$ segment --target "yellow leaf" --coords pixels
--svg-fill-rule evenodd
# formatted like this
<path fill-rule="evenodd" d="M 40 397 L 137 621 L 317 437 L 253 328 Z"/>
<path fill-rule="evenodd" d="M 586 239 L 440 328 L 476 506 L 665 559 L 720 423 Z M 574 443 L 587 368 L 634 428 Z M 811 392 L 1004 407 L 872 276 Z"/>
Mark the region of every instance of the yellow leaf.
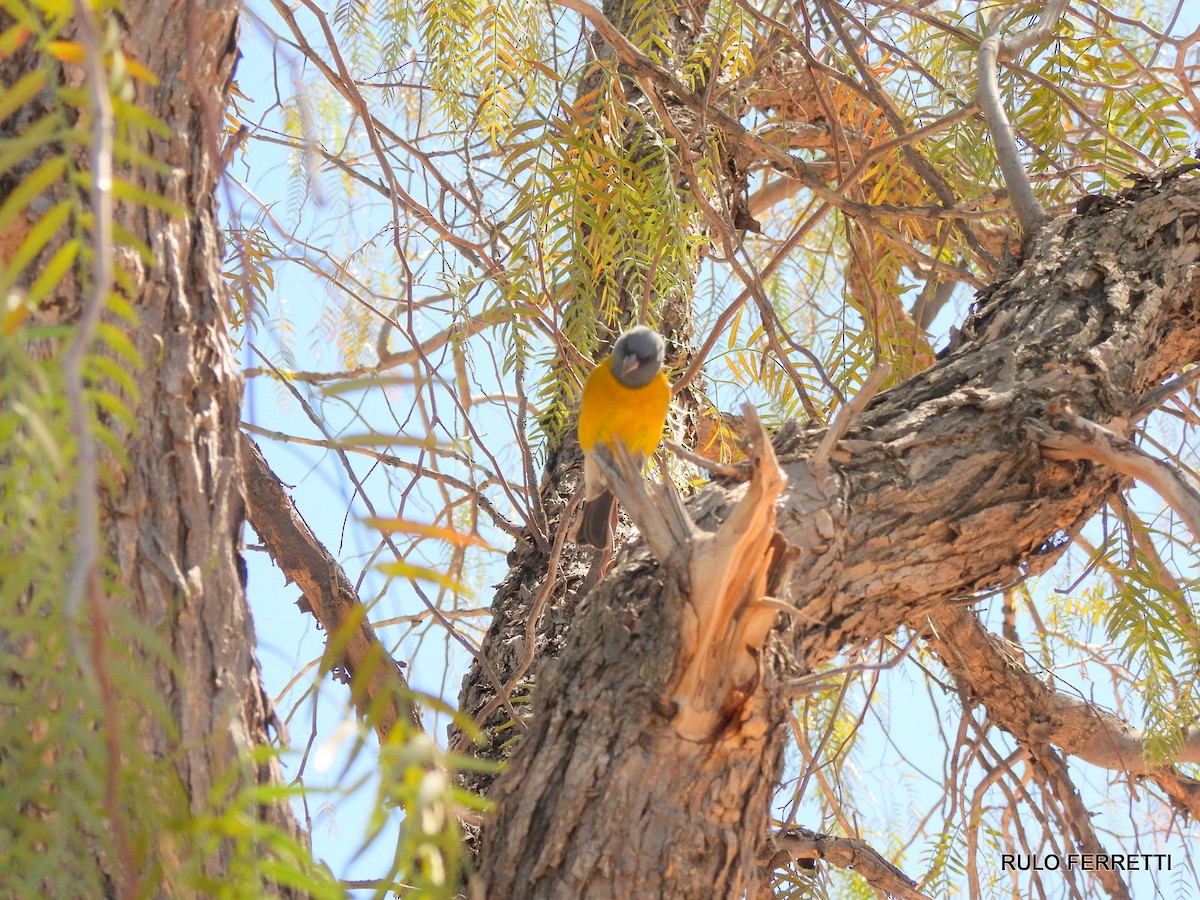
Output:
<path fill-rule="evenodd" d="M 448 527 L 440 527 L 398 518 L 383 518 L 373 517 L 365 520 L 367 525 L 389 533 L 398 532 L 406 534 L 416 534 L 446 542 L 452 546 L 461 547 L 475 546 L 491 550 L 495 549 L 477 535 L 460 533 Z"/>
<path fill-rule="evenodd" d="M 414 565 L 402 560 L 381 564 L 377 567 L 379 571 L 387 575 L 434 582 L 454 592 L 467 597 L 471 597 L 471 591 L 460 583 L 446 575 L 431 569 Z"/>
<path fill-rule="evenodd" d="M 0 333 L 6 336 L 11 335 L 23 324 L 31 311 L 32 305 L 24 294 L 16 290 L 9 292 L 5 298 L 3 308 L 0 312 Z"/>
<path fill-rule="evenodd" d="M 27 26 L 20 24 L 15 24 L 4 30 L 0 35 L 0 58 L 10 56 L 24 45 L 32 32 Z"/>
<path fill-rule="evenodd" d="M 125 56 L 124 61 L 127 70 L 132 77 L 137 78 L 153 86 L 158 86 L 159 80 L 156 74 L 131 57 Z"/>
<path fill-rule="evenodd" d="M 62 62 L 82 64 L 86 56 L 86 51 L 83 45 L 77 42 L 61 41 L 51 41 L 48 45 L 48 52 L 53 58 Z"/>

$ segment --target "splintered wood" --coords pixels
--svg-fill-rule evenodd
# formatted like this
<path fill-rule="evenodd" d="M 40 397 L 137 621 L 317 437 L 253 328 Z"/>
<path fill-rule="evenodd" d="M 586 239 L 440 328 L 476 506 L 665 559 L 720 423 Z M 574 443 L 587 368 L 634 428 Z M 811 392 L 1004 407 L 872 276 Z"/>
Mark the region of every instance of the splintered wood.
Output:
<path fill-rule="evenodd" d="M 761 652 L 781 606 L 769 596 L 780 583 L 786 547 L 776 531 L 775 503 L 786 482 L 768 438 L 752 408 L 747 406 L 747 453 L 752 471 L 748 490 L 716 533 L 696 533 L 692 539 L 689 566 L 690 599 L 683 618 L 682 672 L 671 696 L 676 732 L 685 739 L 699 741 L 712 739 L 736 718 L 761 681 Z"/>
<path fill-rule="evenodd" d="M 683 611 L 679 673 L 663 700 L 672 713 L 676 732 L 683 738 L 696 741 L 712 740 L 736 720 L 740 729 L 759 727 L 743 709 L 760 684 L 762 648 L 783 604 L 771 596 L 784 581 L 792 556 L 776 531 L 775 504 L 787 481 L 754 408 L 744 405 L 747 434 L 745 445 L 751 481 L 734 510 L 716 532 L 702 532 L 693 525 L 671 485 L 647 483 L 621 445 L 613 457 L 601 448 L 596 460 L 605 480 L 626 510 L 660 565 L 685 570 L 690 593 Z"/>

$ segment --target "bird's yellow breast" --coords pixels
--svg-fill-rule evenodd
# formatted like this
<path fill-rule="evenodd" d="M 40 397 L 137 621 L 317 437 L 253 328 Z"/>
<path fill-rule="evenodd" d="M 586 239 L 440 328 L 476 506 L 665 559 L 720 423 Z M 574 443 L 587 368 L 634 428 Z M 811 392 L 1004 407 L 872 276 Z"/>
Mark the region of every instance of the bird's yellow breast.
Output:
<path fill-rule="evenodd" d="M 620 439 L 631 453 L 651 457 L 660 442 L 671 397 L 671 388 L 665 373 L 660 370 L 652 381 L 643 387 L 629 388 L 617 381 L 613 374 L 610 356 L 596 366 L 585 382 L 580 410 L 578 433 L 581 448 L 588 454 L 598 443 L 614 448 L 616 439 Z"/>

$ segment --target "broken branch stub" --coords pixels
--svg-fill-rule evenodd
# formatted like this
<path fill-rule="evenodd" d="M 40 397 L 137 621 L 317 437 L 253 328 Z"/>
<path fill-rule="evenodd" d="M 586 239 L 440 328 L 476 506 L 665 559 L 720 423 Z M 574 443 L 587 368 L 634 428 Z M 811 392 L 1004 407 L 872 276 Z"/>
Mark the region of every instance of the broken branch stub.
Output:
<path fill-rule="evenodd" d="M 596 462 L 610 490 L 624 507 L 660 566 L 685 569 L 690 592 L 682 614 L 679 674 L 668 691 L 666 706 L 673 711 L 675 731 L 686 740 L 702 741 L 713 738 L 735 719 L 743 729 L 752 722 L 755 705 L 747 703 L 760 685 L 762 648 L 782 606 L 771 599 L 782 587 L 795 555 L 776 531 L 775 503 L 787 482 L 754 407 L 744 405 L 748 433 L 745 442 L 751 477 L 746 492 L 716 533 L 696 529 L 669 483 L 652 491 L 627 450 L 619 443 L 613 455 L 601 446 L 596 453 Z"/>
<path fill-rule="evenodd" d="M 779 610 L 778 604 L 764 602 L 782 586 L 794 556 L 776 530 L 775 504 L 786 482 L 765 431 L 752 407 L 745 405 L 748 432 L 746 447 L 752 474 L 747 490 L 729 517 L 715 533 L 696 533 L 692 539 L 688 559 L 690 594 L 683 616 L 681 655 L 682 671 L 670 695 L 676 733 L 687 740 L 710 740 L 736 719 L 744 733 L 758 705 L 747 703 L 761 685 L 761 653 Z M 764 719 L 758 723 L 764 729 L 769 725 Z"/>
<path fill-rule="evenodd" d="M 622 442 L 618 442 L 614 453 L 602 445 L 595 449 L 594 458 L 605 484 L 625 509 L 654 556 L 662 564 L 666 564 L 676 549 L 687 545 L 696 531 L 676 498 L 673 503 L 667 494 L 673 489 L 668 485 L 652 494 L 648 483 L 641 473 L 640 457 L 636 461 Z"/>

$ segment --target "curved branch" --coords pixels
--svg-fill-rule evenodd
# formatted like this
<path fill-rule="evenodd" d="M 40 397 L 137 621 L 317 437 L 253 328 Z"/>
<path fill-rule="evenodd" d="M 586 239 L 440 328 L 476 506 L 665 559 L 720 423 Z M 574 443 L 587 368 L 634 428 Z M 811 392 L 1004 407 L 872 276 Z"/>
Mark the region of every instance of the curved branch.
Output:
<path fill-rule="evenodd" d="M 1000 168 L 1022 228 L 1028 235 L 1045 219 L 1045 212 L 1034 194 L 1030 180 L 1020 157 L 1015 135 L 999 94 L 998 61 L 1001 57 L 1014 58 L 1030 47 L 1048 38 L 1067 5 L 1065 0 L 1052 0 L 1036 26 L 1005 42 L 1001 36 L 997 21 L 981 43 L 978 53 L 978 83 L 976 101 L 986 120 Z"/>
<path fill-rule="evenodd" d="M 768 865 L 778 865 L 774 862 L 781 853 L 799 861 L 825 860 L 842 869 L 852 868 L 875 889 L 899 900 L 931 900 L 928 896 L 917 889 L 917 882 L 906 875 L 866 842 L 858 839 L 842 838 L 816 832 L 802 826 L 793 826 L 771 834 L 767 840 Z"/>
<path fill-rule="evenodd" d="M 1075 414 L 1068 407 L 1064 411 L 1067 421 L 1066 430 L 1048 428 L 1040 423 L 1029 424 L 1047 458 L 1058 460 L 1082 459 L 1092 461 L 1142 482 L 1157 492 L 1180 516 L 1196 540 L 1200 542 L 1200 492 L 1187 483 L 1179 472 L 1167 463 L 1144 452 L 1131 441 L 1095 423 Z"/>
<path fill-rule="evenodd" d="M 928 616 L 933 629 L 926 642 L 965 691 L 985 704 L 989 717 L 1023 744 L 1034 746 L 1050 743 L 1071 757 L 1106 770 L 1153 779 L 1169 796 L 1177 797 L 1193 816 L 1200 815 L 1200 783 L 1172 772 L 1170 765 L 1177 763 L 1200 763 L 1200 727 L 1187 727 L 1179 750 L 1168 759 L 1154 759 L 1147 753 L 1144 736 L 1119 717 L 1082 698 L 1057 691 L 1025 666 L 1019 648 L 987 632 L 972 611 L 963 608 L 947 607 Z"/>

